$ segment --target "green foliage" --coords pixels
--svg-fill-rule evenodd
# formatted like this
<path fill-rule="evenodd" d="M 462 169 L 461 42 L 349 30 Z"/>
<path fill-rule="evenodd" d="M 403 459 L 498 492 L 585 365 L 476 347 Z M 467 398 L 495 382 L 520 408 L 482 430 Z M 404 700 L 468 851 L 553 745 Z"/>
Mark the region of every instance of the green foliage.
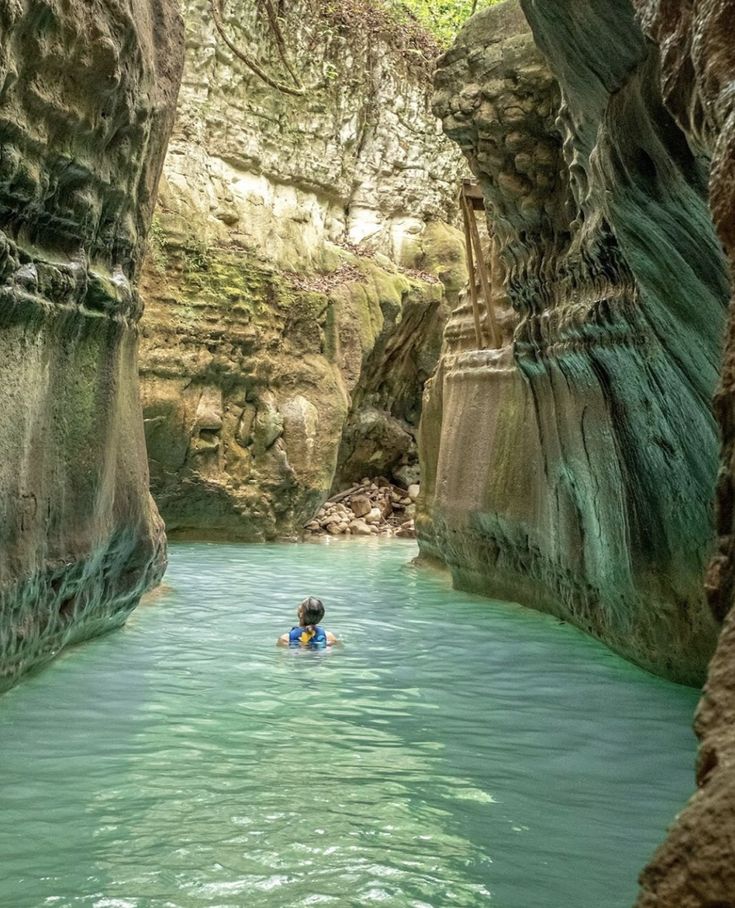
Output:
<path fill-rule="evenodd" d="M 473 13 L 500 1 L 498 0 L 390 0 L 391 5 L 406 10 L 434 35 L 441 45 L 447 46 L 451 43 L 464 23 Z"/>
<path fill-rule="evenodd" d="M 348 33 L 356 31 L 369 39 L 374 36 L 386 39 L 396 48 L 402 50 L 407 58 L 420 65 L 427 65 L 432 68 L 439 53 L 450 45 L 465 22 L 474 13 L 502 0 L 313 0 L 315 13 L 331 28 Z"/>
<path fill-rule="evenodd" d="M 167 263 L 166 242 L 166 234 L 157 213 L 155 212 L 148 235 L 147 248 L 147 256 L 157 272 L 162 273 L 165 271 Z"/>

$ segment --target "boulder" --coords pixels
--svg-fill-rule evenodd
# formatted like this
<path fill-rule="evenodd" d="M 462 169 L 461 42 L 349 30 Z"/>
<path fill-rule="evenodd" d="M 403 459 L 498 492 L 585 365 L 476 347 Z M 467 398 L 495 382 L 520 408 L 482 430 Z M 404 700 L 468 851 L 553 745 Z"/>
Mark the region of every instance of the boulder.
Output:
<path fill-rule="evenodd" d="M 365 521 L 361 519 L 356 519 L 351 522 L 350 526 L 351 534 L 354 535 L 364 536 L 371 535 L 371 529 Z"/>
<path fill-rule="evenodd" d="M 369 514 L 372 508 L 372 504 L 369 497 L 363 494 L 357 494 L 350 500 L 350 506 L 352 511 L 356 517 L 364 517 Z"/>

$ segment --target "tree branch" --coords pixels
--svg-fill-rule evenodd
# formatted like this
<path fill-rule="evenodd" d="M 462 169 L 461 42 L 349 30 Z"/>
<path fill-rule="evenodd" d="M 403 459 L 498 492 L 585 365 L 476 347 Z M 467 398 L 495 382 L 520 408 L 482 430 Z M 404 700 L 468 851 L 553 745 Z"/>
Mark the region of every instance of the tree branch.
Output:
<path fill-rule="evenodd" d="M 299 88 L 303 87 L 301 81 L 292 66 L 289 58 L 286 44 L 277 13 L 272 4 L 272 0 L 260 0 L 265 8 L 281 59 L 286 69 L 291 76 L 295 85 Z"/>
<path fill-rule="evenodd" d="M 306 95 L 308 91 L 297 81 L 297 86 L 291 86 L 272 77 L 248 54 L 237 46 L 230 38 L 225 28 L 223 20 L 223 10 L 224 0 L 210 0 L 210 6 L 216 27 L 222 39 L 233 53 L 239 59 L 266 84 L 280 92 L 293 96 L 302 97 Z M 293 75 L 288 65 L 289 72 Z"/>

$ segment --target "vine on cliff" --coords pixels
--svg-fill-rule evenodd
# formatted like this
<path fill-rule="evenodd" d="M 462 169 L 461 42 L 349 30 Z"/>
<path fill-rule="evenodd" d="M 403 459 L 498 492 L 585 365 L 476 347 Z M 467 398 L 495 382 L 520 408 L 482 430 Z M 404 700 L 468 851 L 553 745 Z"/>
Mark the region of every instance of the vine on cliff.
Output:
<path fill-rule="evenodd" d="M 463 25 L 474 13 L 496 3 L 501 0 L 328 0 L 323 4 L 325 14 L 338 19 L 347 27 L 365 29 L 389 38 L 394 45 L 398 44 L 404 49 L 411 49 L 419 51 L 432 60 L 452 42 Z"/>
<path fill-rule="evenodd" d="M 329 28 L 345 33 L 358 33 L 369 38 L 381 38 L 403 53 L 410 63 L 432 67 L 444 47 L 449 44 L 467 18 L 479 10 L 500 0 L 378 0 L 316 0 L 314 12 Z M 214 23 L 221 38 L 234 55 L 264 83 L 283 94 L 300 97 L 325 87 L 332 70 L 325 66 L 325 78 L 317 84 L 306 87 L 292 61 L 284 31 L 286 19 L 282 2 L 277 9 L 274 0 L 255 0 L 265 15 L 285 77 L 274 75 L 238 42 L 232 38 L 225 23 L 225 0 L 209 0 Z"/>
<path fill-rule="evenodd" d="M 425 28 L 409 8 L 398 0 L 327 0 L 317 4 L 320 17 L 331 26 L 347 34 L 357 32 L 370 38 L 381 38 L 417 62 L 433 62 L 441 52 L 441 48 L 430 31 Z"/>
<path fill-rule="evenodd" d="M 210 0 L 210 6 L 216 28 L 222 39 L 232 52 L 255 74 L 265 83 L 279 92 L 299 97 L 306 95 L 310 91 L 317 90 L 319 86 L 315 85 L 308 88 L 303 85 L 290 61 L 284 36 L 280 26 L 279 18 L 270 0 L 259 0 L 261 6 L 265 9 L 271 30 L 274 35 L 279 55 L 283 64 L 292 80 L 291 85 L 269 74 L 254 58 L 231 39 L 224 23 L 224 0 Z"/>

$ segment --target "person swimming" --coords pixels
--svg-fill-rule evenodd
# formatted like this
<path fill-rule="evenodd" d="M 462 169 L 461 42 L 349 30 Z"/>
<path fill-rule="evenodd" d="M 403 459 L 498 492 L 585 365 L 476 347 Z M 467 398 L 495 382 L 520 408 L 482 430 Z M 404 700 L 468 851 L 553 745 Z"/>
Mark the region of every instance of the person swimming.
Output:
<path fill-rule="evenodd" d="M 316 649 L 326 648 L 338 642 L 335 636 L 318 625 L 326 612 L 322 601 L 314 597 L 308 597 L 301 602 L 297 614 L 299 624 L 292 628 L 290 632 L 282 635 L 277 641 L 278 645 Z"/>

